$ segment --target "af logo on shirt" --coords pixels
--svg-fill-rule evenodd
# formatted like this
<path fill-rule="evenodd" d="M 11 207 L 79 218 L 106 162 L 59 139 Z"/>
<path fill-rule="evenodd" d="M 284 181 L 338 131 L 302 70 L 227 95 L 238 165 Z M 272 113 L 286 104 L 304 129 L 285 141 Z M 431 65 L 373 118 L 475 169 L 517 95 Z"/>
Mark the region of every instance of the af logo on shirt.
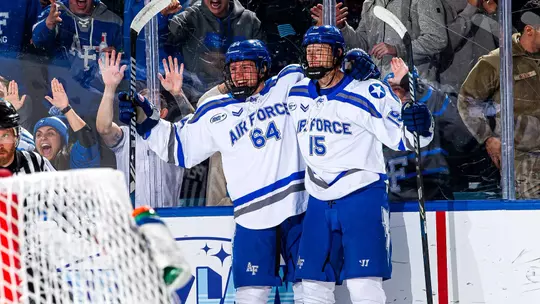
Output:
<path fill-rule="evenodd" d="M 3 31 L 7 25 L 7 19 L 9 19 L 9 12 L 0 12 L 0 43 L 7 43 L 7 36 L 3 36 Z"/>
<path fill-rule="evenodd" d="M 386 93 L 384 89 L 381 84 L 373 84 L 369 86 L 369 92 L 371 96 L 375 98 L 380 99 L 385 97 Z"/>

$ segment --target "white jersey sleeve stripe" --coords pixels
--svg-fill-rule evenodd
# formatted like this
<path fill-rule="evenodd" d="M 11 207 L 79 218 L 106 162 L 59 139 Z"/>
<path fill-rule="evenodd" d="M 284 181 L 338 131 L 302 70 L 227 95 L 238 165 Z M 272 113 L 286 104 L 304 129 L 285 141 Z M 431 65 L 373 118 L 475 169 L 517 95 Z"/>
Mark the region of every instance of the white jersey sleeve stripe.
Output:
<path fill-rule="evenodd" d="M 336 95 L 334 99 L 343 102 L 350 104 L 366 111 L 372 116 L 376 118 L 382 118 L 382 114 L 378 112 L 375 106 L 366 98 L 360 95 L 345 91 L 343 91 Z"/>
<path fill-rule="evenodd" d="M 294 86 L 289 92 L 289 97 L 292 96 L 298 96 L 311 98 L 310 97 L 308 86 Z"/>
<path fill-rule="evenodd" d="M 275 76 L 271 78 L 267 80 L 266 79 L 265 85 L 263 89 L 260 93 L 262 95 L 263 95 L 267 94 L 270 90 L 272 88 L 277 84 L 278 78 Z"/>
<path fill-rule="evenodd" d="M 173 164 L 179 166 L 176 160 L 175 159 L 176 155 L 175 150 L 175 144 L 177 141 L 180 146 L 180 141 L 178 140 L 174 140 L 179 138 L 179 136 L 177 132 L 175 124 L 171 124 L 171 129 L 169 134 L 168 149 L 168 156 L 167 163 Z"/>
<path fill-rule="evenodd" d="M 358 169 L 353 169 L 339 173 L 330 183 L 326 183 L 323 179 L 316 177 L 314 171 L 309 167 L 308 166 L 307 170 L 309 178 L 313 183 L 320 187 L 324 189 L 328 189 L 330 187 L 342 178 L 349 175 L 364 170 Z"/>
<path fill-rule="evenodd" d="M 230 98 L 226 98 L 213 101 L 207 103 L 202 106 L 197 110 L 193 116 L 187 123 L 191 124 L 195 123 L 207 113 L 212 110 L 217 108 L 224 107 L 228 105 L 237 103 L 241 103 L 242 101 L 237 100 L 229 97 Z"/>
<path fill-rule="evenodd" d="M 176 161 L 176 165 L 185 168 L 185 156 L 184 156 L 182 144 L 180 139 L 180 135 L 178 132 L 177 126 L 175 125 L 171 125 L 174 130 L 176 140 L 173 140 L 172 143 L 173 147 L 176 142 L 177 147 L 177 151 L 176 155 L 177 157 Z M 171 141 L 169 141 L 169 157 L 173 156 L 172 155 L 171 150 Z M 172 139 L 171 137 L 170 140 Z"/>
<path fill-rule="evenodd" d="M 286 186 L 297 180 L 303 180 L 305 176 L 305 171 L 299 171 L 301 172 L 296 172 L 284 178 L 279 180 L 274 183 L 252 192 L 239 198 L 234 201 L 235 206 L 240 206 L 244 204 L 252 201 L 260 197 L 270 193 Z"/>
<path fill-rule="evenodd" d="M 301 66 L 297 64 L 291 64 L 281 70 L 277 77 L 277 78 L 281 78 L 289 74 L 294 73 L 302 73 L 303 75 L 303 70 Z"/>
<path fill-rule="evenodd" d="M 269 197 L 257 202 L 248 205 L 243 208 L 235 208 L 234 215 L 235 218 L 245 214 L 259 210 L 265 207 L 273 204 L 279 202 L 291 194 L 294 193 L 305 191 L 305 185 L 303 181 L 296 184 L 291 185 L 283 191 L 277 193 Z"/>

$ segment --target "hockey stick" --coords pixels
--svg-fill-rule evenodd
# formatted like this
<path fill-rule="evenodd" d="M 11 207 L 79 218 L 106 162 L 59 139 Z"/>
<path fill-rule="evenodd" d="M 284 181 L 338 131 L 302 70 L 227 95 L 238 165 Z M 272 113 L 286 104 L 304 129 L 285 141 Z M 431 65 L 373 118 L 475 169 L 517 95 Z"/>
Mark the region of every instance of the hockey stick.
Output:
<path fill-rule="evenodd" d="M 423 171 L 420 150 L 420 140 L 418 132 L 414 132 L 414 144 L 416 165 L 416 169 L 418 196 L 421 235 L 422 243 L 423 257 L 425 277 L 427 303 L 432 304 L 433 302 L 429 253 L 427 230 L 425 207 L 424 190 L 422 171 Z M 412 39 L 403 23 L 392 13 L 383 7 L 374 6 L 374 15 L 394 29 L 398 34 L 402 40 L 405 46 L 408 59 L 409 73 L 408 72 L 409 82 L 409 86 L 412 103 L 416 103 L 417 80 L 416 73 L 414 73 L 414 66 L 412 44 Z"/>
<path fill-rule="evenodd" d="M 136 53 L 137 39 L 139 34 L 145 25 L 155 16 L 161 11 L 171 4 L 171 0 L 153 0 L 146 5 L 134 18 L 130 26 L 130 76 L 130 96 L 133 103 L 137 93 L 136 86 Z M 136 143 L 136 113 L 131 119 L 129 130 L 130 135 L 129 140 L 129 192 L 133 207 L 135 207 L 136 169 L 135 149 Z"/>

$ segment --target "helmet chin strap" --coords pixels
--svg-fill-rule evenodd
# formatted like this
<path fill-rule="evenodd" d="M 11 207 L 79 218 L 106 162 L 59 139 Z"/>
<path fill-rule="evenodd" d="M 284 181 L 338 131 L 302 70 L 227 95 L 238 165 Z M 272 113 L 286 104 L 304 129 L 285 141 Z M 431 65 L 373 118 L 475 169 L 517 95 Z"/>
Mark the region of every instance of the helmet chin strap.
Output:
<path fill-rule="evenodd" d="M 235 98 L 236 99 L 240 100 L 244 100 L 253 95 L 254 93 L 260 85 L 262 81 L 260 78 L 257 82 L 256 86 L 252 87 L 248 86 L 240 86 L 238 87 L 233 84 L 229 89 L 231 93 Z"/>
<path fill-rule="evenodd" d="M 329 82 L 325 85 L 325 88 L 329 86 L 334 80 L 336 76 L 337 72 L 336 74 L 336 69 L 334 68 L 332 69 L 326 73 L 325 74 L 324 76 L 326 76 L 333 71 L 333 73 L 332 77 Z M 317 85 L 320 89 L 321 87 L 320 78 L 318 82 L 317 80 Z M 323 87 L 322 89 L 324 89 Z"/>
<path fill-rule="evenodd" d="M 309 66 L 305 69 L 305 73 L 307 77 L 313 80 L 319 80 L 325 77 L 327 73 L 333 70 L 335 68 L 315 67 L 309 67 Z"/>

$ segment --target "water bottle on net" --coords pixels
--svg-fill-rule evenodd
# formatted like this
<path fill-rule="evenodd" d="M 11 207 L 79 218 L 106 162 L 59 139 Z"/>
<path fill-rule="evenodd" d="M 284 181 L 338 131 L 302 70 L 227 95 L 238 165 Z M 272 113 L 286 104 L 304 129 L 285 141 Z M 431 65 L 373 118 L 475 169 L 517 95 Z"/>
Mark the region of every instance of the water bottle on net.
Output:
<path fill-rule="evenodd" d="M 133 216 L 140 232 L 144 235 L 153 253 L 156 264 L 163 272 L 163 277 L 164 281 L 170 290 L 176 290 L 186 285 L 191 280 L 192 276 L 189 266 L 185 260 L 174 238 L 166 225 L 152 208 L 148 206 L 142 206 L 137 208 L 133 212 Z"/>

